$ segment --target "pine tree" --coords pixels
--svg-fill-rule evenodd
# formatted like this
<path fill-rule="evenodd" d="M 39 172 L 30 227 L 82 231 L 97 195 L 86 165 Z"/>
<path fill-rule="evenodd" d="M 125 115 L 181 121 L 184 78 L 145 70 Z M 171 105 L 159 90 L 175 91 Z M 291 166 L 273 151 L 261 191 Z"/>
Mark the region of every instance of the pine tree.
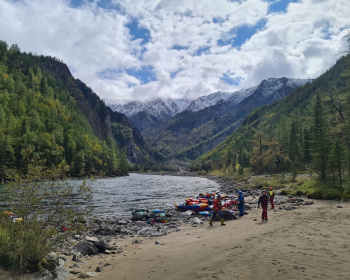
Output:
<path fill-rule="evenodd" d="M 317 94 L 315 103 L 313 107 L 313 114 L 314 112 L 313 121 L 312 149 L 312 156 L 313 160 L 312 161 L 313 169 L 319 174 L 319 178 L 324 182 L 328 181 L 327 180 L 327 163 L 329 155 L 328 125 L 326 119 L 326 114 L 324 106 L 322 103 L 321 98 L 319 94 Z"/>
<path fill-rule="evenodd" d="M 293 121 L 291 127 L 289 145 L 289 157 L 291 161 L 292 177 L 293 181 L 294 181 L 296 177 L 299 170 L 300 151 L 299 142 L 297 130 L 297 125 L 295 121 Z"/>
<path fill-rule="evenodd" d="M 341 187 L 342 183 L 342 174 L 344 158 L 345 155 L 343 146 L 341 143 L 339 138 L 337 138 L 333 143 L 329 161 L 330 169 L 332 173 L 333 177 L 333 184 L 335 184 L 336 176 L 335 174 L 338 173 L 339 184 Z"/>

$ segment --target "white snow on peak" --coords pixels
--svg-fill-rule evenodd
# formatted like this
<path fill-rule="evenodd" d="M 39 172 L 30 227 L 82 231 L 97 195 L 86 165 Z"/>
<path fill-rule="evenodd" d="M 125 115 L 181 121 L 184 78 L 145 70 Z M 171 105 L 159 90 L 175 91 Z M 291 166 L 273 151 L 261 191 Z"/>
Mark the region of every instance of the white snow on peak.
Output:
<path fill-rule="evenodd" d="M 305 84 L 312 81 L 311 79 L 292 79 L 283 77 L 281 78 L 270 78 L 261 82 L 257 89 L 261 91 L 261 92 L 264 96 L 268 96 L 272 94 L 283 87 L 283 86 L 287 86 L 291 87 L 296 88 Z"/>
<path fill-rule="evenodd" d="M 184 98 L 166 98 L 162 99 L 160 98 L 149 101 L 142 102 L 140 101 L 133 101 L 122 104 L 116 104 L 116 102 L 111 100 L 105 100 L 106 104 L 114 111 L 117 111 L 123 113 L 129 117 L 141 112 L 145 112 L 156 117 L 163 119 L 167 119 L 174 116 L 179 113 L 186 110 L 193 111 L 197 111 L 216 104 L 221 101 L 225 101 L 237 104 L 259 89 L 264 96 L 269 96 L 284 86 L 290 86 L 295 88 L 303 85 L 313 80 L 281 78 L 271 78 L 262 81 L 259 85 L 249 88 L 229 93 L 219 91 L 193 100 Z"/>

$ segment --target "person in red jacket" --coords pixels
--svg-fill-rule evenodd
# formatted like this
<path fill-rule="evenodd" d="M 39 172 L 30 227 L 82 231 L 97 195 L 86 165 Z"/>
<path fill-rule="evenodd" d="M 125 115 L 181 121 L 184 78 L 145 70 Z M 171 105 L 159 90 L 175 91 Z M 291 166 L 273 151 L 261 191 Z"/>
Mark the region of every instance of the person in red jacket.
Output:
<path fill-rule="evenodd" d="M 221 226 L 225 226 L 223 215 L 221 211 L 222 208 L 221 201 L 222 198 L 220 194 L 219 193 L 215 199 L 214 198 L 213 205 L 213 211 L 212 218 L 211 216 L 209 223 L 210 221 L 210 226 L 212 226 L 212 222 L 214 218 L 215 218 L 217 213 L 219 213 L 221 224 Z"/>
<path fill-rule="evenodd" d="M 272 187 L 269 187 L 269 192 L 270 200 L 271 208 L 274 209 L 274 204 L 273 200 L 274 202 L 274 197 L 275 195 Z"/>
<path fill-rule="evenodd" d="M 262 191 L 262 196 L 259 197 L 258 206 L 259 209 L 261 203 L 262 211 L 262 220 L 268 221 L 267 215 L 267 211 L 269 199 L 265 190 Z"/>

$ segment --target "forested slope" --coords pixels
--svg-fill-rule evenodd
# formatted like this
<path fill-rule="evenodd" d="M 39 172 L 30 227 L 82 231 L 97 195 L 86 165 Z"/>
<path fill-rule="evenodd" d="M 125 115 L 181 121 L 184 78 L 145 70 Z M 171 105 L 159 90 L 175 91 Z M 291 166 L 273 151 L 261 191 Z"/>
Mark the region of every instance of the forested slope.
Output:
<path fill-rule="evenodd" d="M 271 173 L 291 172 L 294 176 L 301 172 L 315 172 L 323 182 L 330 182 L 334 185 L 343 185 L 345 177 L 349 178 L 350 160 L 350 56 L 348 55 L 339 59 L 335 65 L 325 73 L 311 83 L 299 88 L 287 97 L 270 105 L 266 105 L 251 112 L 244 120 L 241 127 L 219 146 L 196 161 L 192 166 L 192 170 L 225 170 L 232 173 L 238 172 L 242 174 L 247 168 L 258 174 Z"/>
<path fill-rule="evenodd" d="M 135 163 L 152 165 L 162 157 L 147 145 L 139 132 L 124 115 L 112 112 L 95 93 L 79 80 L 75 80 L 66 65 L 55 58 L 23 53 L 15 44 L 9 48 L 6 42 L 0 41 L 0 170 L 2 178 L 9 169 L 15 169 L 25 173 L 28 165 L 33 162 L 40 162 L 48 167 L 56 166 L 63 162 L 69 164 L 70 174 L 74 176 L 103 173 L 109 175 L 120 175 L 127 174 L 128 159 Z"/>

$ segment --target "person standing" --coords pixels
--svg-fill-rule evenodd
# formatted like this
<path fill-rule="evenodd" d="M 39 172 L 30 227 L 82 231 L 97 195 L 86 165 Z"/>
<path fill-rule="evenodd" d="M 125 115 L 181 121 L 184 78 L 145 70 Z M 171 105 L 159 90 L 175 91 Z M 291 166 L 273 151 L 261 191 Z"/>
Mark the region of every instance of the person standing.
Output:
<path fill-rule="evenodd" d="M 275 194 L 272 187 L 269 187 L 269 193 L 271 208 L 274 209 L 274 198 Z"/>
<path fill-rule="evenodd" d="M 267 215 L 267 211 L 269 199 L 265 190 L 262 191 L 262 196 L 259 197 L 258 206 L 259 209 L 261 203 L 262 211 L 262 220 L 268 221 Z"/>
<path fill-rule="evenodd" d="M 223 215 L 221 211 L 222 207 L 221 200 L 222 198 L 220 194 L 219 193 L 215 199 L 214 198 L 213 205 L 213 212 L 212 217 L 211 217 L 209 222 L 211 227 L 212 225 L 213 219 L 215 218 L 217 213 L 219 213 L 220 218 L 221 226 L 225 226 Z"/>
<path fill-rule="evenodd" d="M 244 197 L 242 191 L 238 191 L 238 195 L 239 194 L 237 199 L 239 211 L 240 211 L 240 216 L 243 216 L 244 214 Z"/>

